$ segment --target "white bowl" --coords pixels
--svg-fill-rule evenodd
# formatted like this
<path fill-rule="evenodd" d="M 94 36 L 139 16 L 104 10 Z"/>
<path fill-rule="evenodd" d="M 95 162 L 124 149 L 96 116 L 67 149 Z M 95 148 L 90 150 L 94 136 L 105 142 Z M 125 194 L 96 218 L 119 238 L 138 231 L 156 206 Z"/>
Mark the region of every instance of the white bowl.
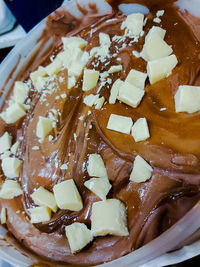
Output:
<path fill-rule="evenodd" d="M 186 240 L 200 228 L 200 201 L 180 220 L 168 230 L 158 237 L 146 245 L 127 255 L 111 262 L 101 265 L 106 267 L 113 266 L 138 266 L 147 263 L 147 266 L 150 266 L 150 261 L 157 258 L 158 260 L 154 262 L 154 266 L 163 266 L 165 257 L 158 258 L 160 256 L 173 249 Z M 37 41 L 45 27 L 45 20 L 43 20 L 27 35 L 25 39 L 18 43 L 16 46 L 5 59 L 0 66 L 0 88 L 3 88 L 3 93 L 0 99 L 0 107 L 2 104 L 8 91 L 20 70 L 37 49 L 42 41 L 38 42 Z M 5 237 L 0 240 L 0 257 L 15 266 L 28 266 L 36 262 L 41 261 L 41 259 L 34 254 L 19 246 L 15 240 L 5 235 L 6 231 L 1 225 L 0 227 L 0 234 Z M 175 4 L 180 5 L 182 9 L 187 8 L 192 14 L 200 16 L 200 0 L 180 0 Z M 100 14 L 101 13 L 110 12 L 110 6 L 103 0 L 78 0 L 77 2 L 82 6 L 87 8 L 87 4 L 92 2 L 96 3 Z M 75 1 L 65 1 L 63 7 L 75 16 L 80 18 L 81 14 L 77 7 Z M 36 56 L 36 60 L 48 47 L 52 40 L 49 40 L 39 55 Z M 139 5 L 135 6 L 137 12 L 147 11 Z M 187 258 L 185 252 L 177 261 L 181 261 Z M 191 252 L 190 257 L 197 255 L 199 253 L 195 250 L 192 254 Z M 175 251 L 169 254 L 172 255 L 177 255 Z M 189 1 L 191 5 L 187 5 Z"/>

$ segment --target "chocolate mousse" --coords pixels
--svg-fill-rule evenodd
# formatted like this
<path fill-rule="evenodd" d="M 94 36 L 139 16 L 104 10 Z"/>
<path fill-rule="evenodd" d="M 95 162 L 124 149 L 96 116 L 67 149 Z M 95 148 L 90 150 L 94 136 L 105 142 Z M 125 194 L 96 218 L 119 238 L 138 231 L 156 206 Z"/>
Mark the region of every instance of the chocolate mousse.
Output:
<path fill-rule="evenodd" d="M 200 52 L 200 20 L 187 12 L 183 13 L 174 5 L 174 1 L 128 1 L 144 5 L 149 8 L 149 13 L 144 15 L 139 13 L 126 15 L 119 10 L 119 5 L 124 1 L 109 1 L 113 11 L 103 16 L 99 15 L 94 5 L 90 5 L 91 14 L 79 6 L 84 18 L 78 20 L 61 8 L 47 19 L 47 26 L 41 38 L 54 37 L 53 47 L 38 60 L 32 60 L 24 72 L 19 76 L 1 108 L 0 123 L 1 188 L 0 193 L 1 221 L 21 244 L 38 255 L 54 261 L 80 265 L 94 265 L 113 260 L 132 252 L 159 236 L 187 213 L 200 199 L 200 100 L 199 58 Z"/>

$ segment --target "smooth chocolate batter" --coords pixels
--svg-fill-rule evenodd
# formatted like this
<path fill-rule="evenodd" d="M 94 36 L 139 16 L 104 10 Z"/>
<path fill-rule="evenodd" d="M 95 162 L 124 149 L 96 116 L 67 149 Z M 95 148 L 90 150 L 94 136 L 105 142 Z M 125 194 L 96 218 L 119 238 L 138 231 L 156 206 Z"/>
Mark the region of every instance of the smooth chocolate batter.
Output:
<path fill-rule="evenodd" d="M 146 5 L 149 9 L 147 24 L 144 28 L 145 34 L 138 42 L 121 49 L 117 56 L 99 65 L 96 69 L 102 72 L 107 70 L 113 65 L 123 64 L 123 71 L 112 74 L 112 83 L 119 78 L 124 80 L 132 68 L 146 73 L 146 62 L 141 58 L 133 57 L 132 50 L 141 51 L 144 43 L 144 39 L 150 28 L 154 25 L 166 29 L 165 41 L 173 47 L 173 53 L 177 56 L 178 64 L 170 76 L 152 85 L 146 82 L 145 95 L 138 108 L 133 108 L 119 102 L 113 105 L 108 104 L 108 100 L 112 84 L 108 84 L 101 89 L 100 96 L 104 96 L 107 102 L 100 111 L 83 105 L 83 99 L 86 93 L 82 91 L 82 77 L 73 89 L 67 90 L 67 71 L 61 71 L 55 80 L 58 90 L 47 97 L 48 107 L 39 101 L 39 93 L 31 93 L 32 105 L 27 117 L 22 121 L 12 125 L 7 125 L 0 119 L 0 135 L 7 131 L 14 136 L 14 140 L 22 136 L 18 157 L 24 161 L 20 177 L 24 192 L 23 196 L 10 200 L 0 200 L 1 206 L 7 208 L 8 217 L 7 222 L 8 230 L 25 246 L 39 255 L 58 261 L 80 265 L 93 265 L 112 260 L 127 254 L 155 238 L 176 222 L 189 210 L 193 207 L 200 198 L 200 112 L 191 114 L 175 112 L 174 95 L 179 85 L 200 85 L 200 20 L 187 13 L 182 13 L 173 5 L 173 1 L 149 0 L 123 1 L 129 3 L 135 2 Z M 105 163 L 112 188 L 107 197 L 120 199 L 126 206 L 128 211 L 128 226 L 130 235 L 126 237 L 110 236 L 98 237 L 78 254 L 73 255 L 70 251 L 67 239 L 64 233 L 64 227 L 74 222 L 85 223 L 90 229 L 90 221 L 92 202 L 101 200 L 84 186 L 84 182 L 89 179 L 86 167 L 88 156 L 92 153 L 100 153 Z M 45 33 L 50 35 L 57 33 L 54 49 L 40 65 L 45 66 L 50 62 L 48 58 L 62 49 L 60 36 L 76 34 L 88 41 L 87 50 L 99 45 L 99 33 L 104 32 L 109 34 L 111 38 L 115 35 L 122 35 L 121 22 L 127 17 L 118 10 L 119 1 L 112 1 L 113 13 L 103 17 L 96 14 L 90 16 L 84 13 L 84 20 L 77 20 L 63 11 L 58 11 L 48 19 Z M 27 209 L 34 206 L 30 196 L 34 189 L 43 186 L 50 191 L 57 182 L 73 178 L 83 199 L 84 207 L 80 212 L 73 212 L 66 210 L 58 211 L 52 218 L 50 222 L 32 225 L 28 216 Z M 135 143 L 132 136 L 108 130 L 106 126 L 111 113 L 132 117 L 135 122 L 138 118 L 146 117 L 150 131 L 150 138 L 145 141 Z M 51 107 L 61 111 L 56 128 L 52 134 L 53 140 L 39 144 L 41 150 L 32 150 L 32 146 L 38 146 L 38 139 L 35 133 L 38 116 L 46 116 Z M 130 182 L 129 178 L 134 158 L 138 154 L 150 163 L 153 168 L 153 174 L 150 180 L 143 183 Z M 160 24 L 153 23 L 156 12 L 162 9 L 166 10 Z M 121 47 L 122 43 L 112 43 L 110 49 L 112 55 L 116 52 L 116 46 Z M 65 171 L 61 170 L 60 166 L 68 160 L 69 168 Z M 56 100 L 56 96 L 65 92 L 68 96 L 66 100 L 61 98 Z M 88 63 L 87 68 L 93 68 L 93 59 Z M 89 92 L 96 93 L 98 87 Z M 84 116 L 84 120 L 79 120 L 79 116 Z M 78 140 L 74 141 L 74 132 Z M 34 67 L 39 63 L 33 61 Z M 32 72 L 33 64 L 28 70 Z M 91 115 L 87 115 L 90 109 Z M 121 57 L 121 61 L 116 60 Z"/>

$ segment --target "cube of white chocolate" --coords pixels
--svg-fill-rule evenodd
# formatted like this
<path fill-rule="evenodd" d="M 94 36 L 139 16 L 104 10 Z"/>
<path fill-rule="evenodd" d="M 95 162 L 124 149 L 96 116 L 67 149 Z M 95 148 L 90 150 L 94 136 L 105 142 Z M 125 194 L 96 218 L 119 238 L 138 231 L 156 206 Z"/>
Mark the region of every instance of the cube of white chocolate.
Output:
<path fill-rule="evenodd" d="M 12 153 L 8 150 L 6 151 L 5 152 L 1 154 L 0 158 L 1 160 L 10 156 L 11 154 Z"/>
<path fill-rule="evenodd" d="M 89 243 L 93 240 L 93 236 L 92 236 L 91 232 L 84 223 L 76 223 L 78 222 L 74 223 L 65 227 L 65 231 L 70 247 L 71 251 L 73 254 L 80 251 L 83 248 Z"/>
<path fill-rule="evenodd" d="M 91 229 L 93 236 L 104 236 L 108 234 L 112 235 L 123 236 L 128 236 L 129 234 L 127 227 L 127 222 L 126 209 L 124 205 L 120 200 L 116 199 L 106 199 L 108 200 L 95 202 L 92 207 Z"/>
<path fill-rule="evenodd" d="M 13 97 L 14 101 L 20 104 L 23 104 L 28 95 L 29 89 L 27 84 L 20 81 L 16 81 L 14 87 Z"/>
<path fill-rule="evenodd" d="M 45 117 L 39 116 L 39 119 L 37 123 L 36 130 L 36 135 L 37 137 L 42 139 L 43 141 L 45 137 L 51 132 L 53 128 L 52 121 L 51 119 Z"/>
<path fill-rule="evenodd" d="M 133 124 L 132 119 L 130 117 L 120 116 L 122 115 L 111 114 L 108 121 L 107 128 L 107 129 L 119 132 L 121 133 L 130 134 L 131 128 Z"/>
<path fill-rule="evenodd" d="M 140 13 L 133 13 L 135 14 L 131 14 L 127 16 L 126 20 L 122 23 L 121 28 L 122 30 L 126 28 L 132 35 L 139 35 L 142 31 L 143 29 L 144 15 Z"/>
<path fill-rule="evenodd" d="M 169 76 L 176 65 L 177 65 L 178 61 L 175 55 L 171 55 L 166 57 L 151 61 L 148 62 L 147 67 L 147 73 L 149 77 L 150 83 L 153 84 L 162 79 Z"/>
<path fill-rule="evenodd" d="M 149 61 L 165 57 L 170 55 L 172 52 L 173 51 L 171 47 L 164 41 L 160 35 L 154 32 L 150 33 L 152 34 L 147 34 L 149 35 L 147 39 L 146 37 L 145 43 L 142 50 L 141 55 L 146 61 Z"/>
<path fill-rule="evenodd" d="M 105 33 L 100 32 L 99 35 L 99 40 L 100 46 L 104 46 L 105 45 L 110 46 L 110 42 L 111 43 L 109 35 Z"/>
<path fill-rule="evenodd" d="M 82 90 L 84 91 L 88 91 L 94 88 L 97 84 L 97 82 L 99 78 L 99 71 L 89 69 L 85 69 L 84 71 L 83 80 Z"/>
<path fill-rule="evenodd" d="M 42 187 L 39 187 L 38 189 L 31 194 L 31 198 L 33 199 L 34 203 L 40 206 L 45 206 L 49 207 L 52 211 L 56 212 L 58 208 L 55 199 L 54 194 L 51 192 Z"/>
<path fill-rule="evenodd" d="M 102 177 L 107 177 L 107 171 L 102 158 L 100 154 L 90 154 L 88 160 L 87 165 L 87 169 L 89 176 Z"/>
<path fill-rule="evenodd" d="M 7 133 L 9 132 L 5 132 L 0 138 L 0 153 L 2 153 L 10 149 L 12 140 L 12 136 Z"/>
<path fill-rule="evenodd" d="M 68 77 L 68 84 L 67 88 L 70 89 L 75 86 L 76 82 L 76 80 L 75 76 L 70 76 L 72 77 Z"/>
<path fill-rule="evenodd" d="M 113 65 L 113 67 L 112 65 L 108 71 L 108 73 L 112 74 L 113 73 L 118 72 L 122 70 L 122 65 Z"/>
<path fill-rule="evenodd" d="M 87 44 L 87 40 L 86 42 L 83 38 L 79 37 L 74 37 L 74 36 L 72 37 L 62 37 L 62 41 L 64 49 L 64 50 L 69 49 L 71 50 L 75 48 L 81 48 L 81 49 L 85 47 Z"/>
<path fill-rule="evenodd" d="M 150 137 L 149 130 L 146 118 L 139 118 L 134 124 L 132 128 L 132 132 L 131 133 L 136 143 L 137 142 L 142 141 L 148 139 Z"/>
<path fill-rule="evenodd" d="M 156 14 L 157 17 L 163 16 L 165 11 L 163 10 L 158 10 Z"/>
<path fill-rule="evenodd" d="M 20 186 L 17 181 L 11 180 L 6 180 L 3 184 L 0 191 L 0 198 L 7 199 L 13 199 L 13 198 L 18 196 L 22 194 L 23 192 Z"/>
<path fill-rule="evenodd" d="M 153 19 L 153 23 L 154 22 L 159 24 L 161 21 L 161 19 L 157 17 Z"/>
<path fill-rule="evenodd" d="M 31 222 L 32 224 L 37 223 L 46 222 L 50 220 L 51 218 L 51 209 L 47 207 L 43 206 L 42 207 L 38 207 L 30 208 L 28 210 L 30 214 Z"/>
<path fill-rule="evenodd" d="M 0 115 L 1 118 L 8 124 L 9 124 L 13 123 L 17 121 L 26 115 L 26 111 L 25 113 L 23 106 L 22 105 L 17 103 L 14 103 L 10 105 L 6 110 L 7 111 L 2 112 Z"/>
<path fill-rule="evenodd" d="M 45 77 L 47 74 L 46 69 L 44 67 L 40 66 L 39 67 L 36 71 L 35 71 L 31 73 L 30 72 L 30 77 L 34 86 L 36 90 L 40 91 L 41 89 L 41 80 L 42 80 L 41 78 Z M 39 80 L 39 84 L 38 82 Z"/>
<path fill-rule="evenodd" d="M 22 161 L 14 157 L 10 158 L 12 157 L 7 157 L 2 160 L 2 164 L 1 165 L 3 172 L 6 177 L 11 178 L 19 177 L 20 169 L 21 169 Z"/>
<path fill-rule="evenodd" d="M 104 103 L 105 99 L 102 95 L 102 97 L 98 98 L 95 103 L 95 109 L 99 109 L 98 110 L 102 108 L 102 107 Z"/>
<path fill-rule="evenodd" d="M 57 204 L 60 209 L 68 209 L 74 211 L 78 211 L 82 209 L 83 207 L 82 200 L 77 188 L 75 184 L 73 179 L 70 179 L 55 185 L 53 188 L 53 190 L 55 198 Z"/>
<path fill-rule="evenodd" d="M 44 90 L 46 83 L 47 85 L 48 78 L 49 77 L 38 77 L 37 82 L 35 84 L 35 89 L 40 92 L 43 88 Z"/>
<path fill-rule="evenodd" d="M 1 210 L 0 217 L 1 224 L 5 224 L 6 222 L 7 216 L 6 212 L 6 208 L 4 206 Z"/>
<path fill-rule="evenodd" d="M 107 177 L 103 178 L 92 178 L 84 183 L 84 184 L 86 187 L 100 198 L 103 200 L 106 200 L 106 197 L 112 186 L 111 185 Z"/>
<path fill-rule="evenodd" d="M 110 92 L 109 103 L 111 104 L 115 104 L 117 97 L 118 97 L 119 89 L 122 85 L 123 83 L 123 81 L 119 79 L 117 79 L 113 84 Z"/>
<path fill-rule="evenodd" d="M 149 31 L 145 38 L 145 42 L 151 35 L 152 37 L 152 34 L 156 34 L 158 35 L 163 39 L 164 39 L 166 32 L 166 30 L 162 29 L 163 28 L 157 26 L 153 26 Z"/>
<path fill-rule="evenodd" d="M 48 65 L 45 67 L 46 73 L 50 76 L 54 75 L 52 74 L 57 74 L 59 71 L 60 73 L 60 71 L 63 66 L 63 65 L 62 61 L 58 58 L 56 57 L 53 62 Z"/>
<path fill-rule="evenodd" d="M 90 94 L 90 95 L 85 96 L 83 101 L 85 105 L 92 107 L 98 100 L 99 96 L 99 94 L 95 95 L 94 94 Z"/>
<path fill-rule="evenodd" d="M 10 149 L 11 153 L 15 155 L 16 154 L 19 147 L 19 141 L 16 141 L 12 146 Z"/>
<path fill-rule="evenodd" d="M 119 100 L 128 105 L 135 108 L 139 105 L 145 93 L 143 89 L 142 91 L 141 89 L 136 87 L 128 82 L 125 81 L 121 86 L 119 89 L 118 97 L 118 101 Z"/>
<path fill-rule="evenodd" d="M 133 168 L 131 173 L 130 176 L 130 180 L 135 182 L 138 183 L 144 182 L 150 178 L 152 174 L 153 169 L 152 168 L 142 157 L 138 155 L 135 159 L 133 164 Z"/>
<path fill-rule="evenodd" d="M 76 54 L 72 55 L 74 56 L 70 55 L 72 59 L 72 61 L 69 65 L 69 61 L 67 65 L 68 71 L 68 75 L 71 76 L 77 76 L 81 75 L 83 69 L 88 60 L 87 56 L 87 52 L 82 53 L 84 52 L 79 48 L 76 49 L 72 52 Z M 71 51 L 70 54 L 72 53 Z M 89 55 L 88 56 L 89 58 Z"/>
<path fill-rule="evenodd" d="M 84 223 L 80 223 L 74 222 L 76 223 L 72 223 L 72 224 L 65 227 L 65 233 L 67 237 L 71 251 L 74 254 L 80 251 L 81 250 L 88 244 L 93 240 L 93 236 L 92 236 L 91 232 Z"/>
<path fill-rule="evenodd" d="M 147 78 L 147 73 L 144 73 L 133 69 L 129 72 L 128 76 L 127 76 L 125 81 L 142 90 L 144 90 L 146 78 Z"/>
<path fill-rule="evenodd" d="M 176 112 L 185 112 L 192 113 L 196 112 L 200 110 L 200 86 L 194 86 L 182 85 L 184 86 L 179 86 L 179 87 L 174 97 L 175 101 L 175 108 Z"/>

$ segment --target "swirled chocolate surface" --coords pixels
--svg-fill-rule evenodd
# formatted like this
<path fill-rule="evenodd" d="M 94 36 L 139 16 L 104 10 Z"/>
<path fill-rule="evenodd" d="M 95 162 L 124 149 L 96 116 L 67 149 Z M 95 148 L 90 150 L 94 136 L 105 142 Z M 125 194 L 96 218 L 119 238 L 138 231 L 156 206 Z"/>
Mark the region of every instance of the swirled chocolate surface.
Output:
<path fill-rule="evenodd" d="M 74 88 L 67 90 L 67 71 L 61 71 L 53 81 L 57 89 L 51 94 L 47 95 L 45 103 L 40 101 L 40 93 L 30 92 L 31 107 L 26 118 L 22 121 L 12 125 L 7 125 L 0 119 L 0 135 L 7 131 L 14 136 L 14 140 L 22 136 L 18 153 L 18 157 L 24 161 L 20 176 L 24 194 L 20 197 L 10 200 L 0 200 L 2 206 L 6 207 L 8 215 L 7 222 L 8 230 L 25 246 L 36 253 L 52 260 L 81 265 L 93 265 L 112 260 L 127 254 L 155 238 L 180 219 L 187 211 L 193 207 L 200 198 L 200 113 L 187 114 L 175 112 L 174 103 L 174 95 L 179 85 L 200 85 L 200 45 L 199 41 L 200 21 L 186 12 L 182 13 L 173 5 L 173 1 L 157 1 L 128 1 L 144 4 L 149 8 L 148 20 L 144 29 L 145 35 L 130 46 L 122 47 L 122 43 L 112 42 L 110 51 L 113 56 L 117 49 L 119 53 L 97 67 L 100 72 L 104 72 L 114 65 L 122 64 L 123 68 L 122 72 L 111 74 L 112 83 L 119 78 L 124 80 L 132 68 L 146 73 L 146 62 L 141 58 L 133 57 L 132 50 L 141 51 L 146 34 L 154 24 L 153 19 L 157 11 L 161 9 L 165 10 L 160 26 L 166 30 L 166 42 L 171 45 L 178 60 L 178 64 L 170 76 L 152 85 L 146 83 L 144 98 L 138 108 L 133 108 L 119 102 L 113 105 L 108 104 L 108 100 L 112 84 L 108 84 L 101 89 L 100 95 L 105 97 L 106 103 L 101 110 L 96 110 L 83 104 L 83 99 L 86 93 L 82 92 L 82 76 Z M 83 222 L 90 228 L 90 220 L 92 203 L 100 200 L 84 186 L 84 182 L 89 179 L 86 168 L 87 158 L 90 153 L 100 153 L 105 163 L 112 188 L 107 197 L 120 199 L 127 206 L 129 237 L 110 236 L 98 237 L 82 251 L 75 255 L 71 254 L 67 239 L 64 234 L 64 227 L 74 222 Z M 58 12 L 49 18 L 47 30 L 48 34 L 57 33 L 53 54 L 62 49 L 59 36 L 75 34 L 88 41 L 87 50 L 99 45 L 99 33 L 104 32 L 109 34 L 111 38 L 115 35 L 122 35 L 121 23 L 127 17 L 119 11 L 117 6 L 120 2 L 114 1 L 112 14 L 101 17 L 95 14 L 88 19 L 86 13 L 83 21 L 76 20 L 63 11 Z M 57 182 L 73 178 L 83 199 L 84 207 L 80 212 L 73 212 L 66 210 L 58 211 L 52 218 L 50 222 L 32 225 L 28 216 L 27 209 L 34 206 L 30 196 L 34 189 L 43 186 L 50 191 Z M 131 136 L 108 130 L 106 126 L 111 113 L 132 117 L 133 121 L 145 116 L 148 122 L 151 136 L 148 140 L 136 143 Z M 54 130 L 52 141 L 46 140 L 40 146 L 38 151 L 31 148 L 39 145 L 35 132 L 38 116 L 46 116 L 50 109 L 60 110 L 57 126 Z M 129 178 L 135 156 L 139 154 L 153 166 L 153 174 L 150 180 L 143 183 L 130 182 Z M 60 166 L 66 161 L 70 163 L 67 170 L 61 170 Z M 38 63 L 44 66 L 48 63 L 52 52 L 43 62 Z M 66 99 L 55 97 L 63 93 L 68 94 Z M 88 63 L 87 68 L 93 68 L 93 59 Z M 98 86 L 89 92 L 96 93 Z M 77 136 L 76 141 L 73 134 Z M 78 119 L 82 116 L 83 120 Z"/>

